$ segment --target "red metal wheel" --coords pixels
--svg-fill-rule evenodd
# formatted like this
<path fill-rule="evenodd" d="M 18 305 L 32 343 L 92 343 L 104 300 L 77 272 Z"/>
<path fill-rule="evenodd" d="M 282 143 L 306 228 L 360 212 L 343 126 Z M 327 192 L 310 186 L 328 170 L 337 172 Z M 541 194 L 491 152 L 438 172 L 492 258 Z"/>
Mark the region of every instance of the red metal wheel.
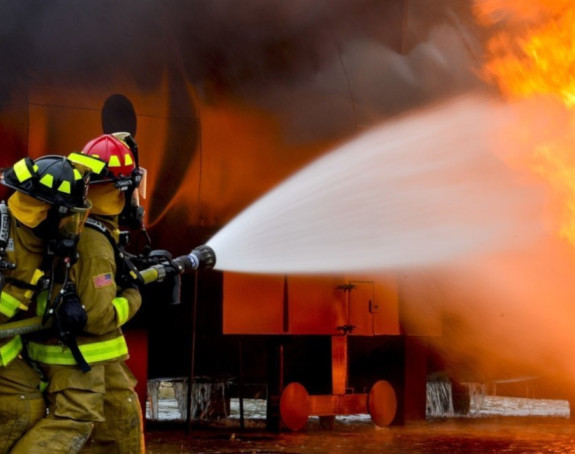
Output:
<path fill-rule="evenodd" d="M 283 422 L 288 428 L 294 431 L 302 429 L 307 423 L 309 416 L 309 395 L 304 386 L 296 382 L 294 382 L 285 387 L 280 398 L 280 415 Z"/>
<path fill-rule="evenodd" d="M 384 380 L 379 380 L 372 387 L 368 396 L 368 410 L 373 422 L 378 426 L 385 427 L 392 423 L 397 411 L 397 401 L 395 392 L 390 383 Z"/>

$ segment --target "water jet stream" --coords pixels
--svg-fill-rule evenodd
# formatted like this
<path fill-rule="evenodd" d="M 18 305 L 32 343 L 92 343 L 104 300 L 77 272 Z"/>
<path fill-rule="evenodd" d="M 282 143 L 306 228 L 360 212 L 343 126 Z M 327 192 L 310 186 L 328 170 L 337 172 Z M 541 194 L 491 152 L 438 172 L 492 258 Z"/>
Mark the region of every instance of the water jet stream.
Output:
<path fill-rule="evenodd" d="M 215 250 L 217 258 L 216 269 L 232 271 L 263 273 L 324 273 L 361 272 L 427 265 L 459 259 L 466 254 L 480 254 L 528 241 L 541 227 L 532 218 L 536 199 L 532 187 L 517 184 L 509 169 L 494 154 L 502 129 L 512 115 L 505 107 L 475 93 L 409 114 L 370 130 L 322 157 L 291 177 L 250 206 L 219 231 L 207 244 Z"/>

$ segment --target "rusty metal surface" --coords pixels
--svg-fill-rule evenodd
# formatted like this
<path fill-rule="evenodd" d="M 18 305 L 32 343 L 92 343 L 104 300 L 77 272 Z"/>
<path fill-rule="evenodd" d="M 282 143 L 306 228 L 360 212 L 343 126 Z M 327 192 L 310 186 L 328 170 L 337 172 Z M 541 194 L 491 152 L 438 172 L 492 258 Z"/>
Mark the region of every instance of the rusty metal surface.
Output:
<path fill-rule="evenodd" d="M 367 394 L 343 394 L 341 395 L 313 395 L 309 397 L 310 409 L 310 414 L 320 416 L 358 414 L 367 413 Z"/>
<path fill-rule="evenodd" d="M 226 272 L 224 276 L 223 321 L 223 334 L 320 334 L 331 335 L 343 333 L 339 327 L 348 326 L 352 329 L 349 334 L 366 336 L 399 334 L 398 296 L 392 278 L 385 276 L 372 281 L 350 281 L 353 288 L 349 293 L 341 289 L 348 281 L 342 276 L 281 276 Z"/>

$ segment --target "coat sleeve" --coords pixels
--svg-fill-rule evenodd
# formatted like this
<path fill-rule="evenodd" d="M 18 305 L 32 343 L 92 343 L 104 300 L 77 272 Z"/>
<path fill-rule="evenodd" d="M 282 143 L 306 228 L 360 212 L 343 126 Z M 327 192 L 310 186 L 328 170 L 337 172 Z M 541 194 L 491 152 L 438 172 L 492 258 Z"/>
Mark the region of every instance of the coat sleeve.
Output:
<path fill-rule="evenodd" d="M 93 256 L 81 261 L 76 265 L 72 276 L 76 286 L 76 290 L 87 312 L 88 320 L 84 332 L 95 335 L 102 335 L 115 330 L 131 319 L 140 308 L 142 299 L 139 291 L 134 288 L 120 290 L 115 283 L 115 276 L 116 266 L 112 258 L 104 256 Z"/>
<path fill-rule="evenodd" d="M 14 316 L 23 311 L 28 311 L 34 292 L 31 290 L 23 289 L 8 283 L 7 282 L 0 293 L 0 323 L 4 323 L 12 319 Z M 34 273 L 34 279 L 29 283 L 34 284 L 37 282 L 36 273 Z M 41 272 L 38 277 L 42 274 Z"/>
<path fill-rule="evenodd" d="M 0 293 L 0 323 L 4 323 L 10 320 L 17 312 L 19 308 L 19 304 L 18 300 L 5 289 Z"/>

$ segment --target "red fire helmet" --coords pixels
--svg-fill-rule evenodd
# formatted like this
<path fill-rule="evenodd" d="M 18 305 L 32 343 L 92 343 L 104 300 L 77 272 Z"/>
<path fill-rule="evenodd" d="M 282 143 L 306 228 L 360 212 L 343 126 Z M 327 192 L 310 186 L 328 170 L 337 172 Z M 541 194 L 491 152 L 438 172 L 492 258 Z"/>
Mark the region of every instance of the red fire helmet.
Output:
<path fill-rule="evenodd" d="M 127 178 L 131 178 L 136 165 L 135 158 L 129 146 L 123 138 L 128 134 L 120 133 L 114 134 L 105 134 L 97 137 L 86 144 L 81 153 L 91 156 L 96 157 L 106 162 L 108 171 L 106 175 L 99 179 L 92 179 L 92 182 L 115 181 Z"/>

